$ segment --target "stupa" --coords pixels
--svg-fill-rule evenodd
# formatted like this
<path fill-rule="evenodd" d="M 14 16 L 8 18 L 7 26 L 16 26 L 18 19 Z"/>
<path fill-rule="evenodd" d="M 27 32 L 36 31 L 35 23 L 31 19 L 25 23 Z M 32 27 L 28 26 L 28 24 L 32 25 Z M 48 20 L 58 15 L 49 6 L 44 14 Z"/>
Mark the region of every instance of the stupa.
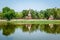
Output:
<path fill-rule="evenodd" d="M 29 12 L 27 16 L 26 15 L 26 19 L 32 19 L 30 9 Z"/>
<path fill-rule="evenodd" d="M 50 15 L 49 20 L 53 20 L 54 19 L 52 15 Z"/>

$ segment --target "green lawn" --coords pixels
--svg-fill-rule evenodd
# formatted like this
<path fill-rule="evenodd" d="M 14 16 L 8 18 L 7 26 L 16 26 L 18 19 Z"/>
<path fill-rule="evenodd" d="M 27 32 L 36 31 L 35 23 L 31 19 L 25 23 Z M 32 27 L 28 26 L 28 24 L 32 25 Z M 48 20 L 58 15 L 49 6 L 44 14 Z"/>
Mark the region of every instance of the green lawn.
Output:
<path fill-rule="evenodd" d="M 20 20 L 13 20 L 9 21 L 17 24 L 60 24 L 60 20 L 41 20 L 33 19 L 29 20 L 24 19 Z"/>
<path fill-rule="evenodd" d="M 43 20 L 31 19 L 32 20 L 22 19 L 21 20 L 15 19 L 17 20 L 5 21 L 7 20 L 4 21 L 0 20 L 0 23 L 3 23 L 1 24 L 9 22 L 17 24 L 60 24 L 60 20 Z"/>

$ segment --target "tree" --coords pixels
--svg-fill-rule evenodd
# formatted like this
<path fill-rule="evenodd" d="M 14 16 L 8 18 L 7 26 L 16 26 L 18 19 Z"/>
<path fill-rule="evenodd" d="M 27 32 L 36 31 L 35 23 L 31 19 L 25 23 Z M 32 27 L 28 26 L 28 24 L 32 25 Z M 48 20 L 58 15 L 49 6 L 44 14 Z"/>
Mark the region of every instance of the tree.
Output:
<path fill-rule="evenodd" d="M 38 13 L 38 17 L 41 19 L 45 18 L 44 15 L 44 11 L 42 10 Z"/>
<path fill-rule="evenodd" d="M 11 10 L 10 9 L 9 7 L 4 7 L 2 10 L 3 13 L 5 13 Z"/>
<path fill-rule="evenodd" d="M 33 19 L 36 19 L 37 17 L 36 13 L 37 15 L 37 13 L 38 12 L 32 9 L 31 9 L 29 10 Z"/>
<path fill-rule="evenodd" d="M 44 15 L 42 14 L 38 14 L 40 15 L 39 18 L 42 19 L 44 18 Z"/>
<path fill-rule="evenodd" d="M 4 14 L 4 19 L 5 17 L 8 21 L 9 20 L 15 17 L 15 11 L 14 10 L 7 7 L 5 7 L 2 9 Z M 6 10 L 5 11 L 5 9 L 6 9 Z"/>
<path fill-rule="evenodd" d="M 23 17 L 24 19 L 28 14 L 29 11 L 28 10 L 24 10 L 22 11 Z"/>
<path fill-rule="evenodd" d="M 1 11 L 0 13 L 0 19 L 4 18 L 3 17 L 3 15 Z"/>
<path fill-rule="evenodd" d="M 16 12 L 15 15 L 16 17 L 14 18 L 18 19 L 23 18 L 23 16 L 22 12 Z"/>

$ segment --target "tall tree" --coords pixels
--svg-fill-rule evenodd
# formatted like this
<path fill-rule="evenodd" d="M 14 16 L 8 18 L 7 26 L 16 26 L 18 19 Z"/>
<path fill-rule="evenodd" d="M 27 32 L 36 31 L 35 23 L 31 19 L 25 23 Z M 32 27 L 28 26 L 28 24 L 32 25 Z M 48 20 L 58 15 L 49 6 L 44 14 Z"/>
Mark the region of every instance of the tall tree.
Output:
<path fill-rule="evenodd" d="M 24 19 L 28 14 L 29 11 L 28 10 L 24 10 L 22 11 L 23 17 Z"/>
<path fill-rule="evenodd" d="M 15 17 L 15 11 L 14 10 L 7 7 L 5 7 L 1 10 L 4 10 L 2 11 L 4 15 L 4 19 L 5 17 L 8 21 L 9 20 Z"/>
<path fill-rule="evenodd" d="M 9 7 L 4 7 L 2 10 L 3 13 L 5 13 L 11 10 L 10 9 Z"/>

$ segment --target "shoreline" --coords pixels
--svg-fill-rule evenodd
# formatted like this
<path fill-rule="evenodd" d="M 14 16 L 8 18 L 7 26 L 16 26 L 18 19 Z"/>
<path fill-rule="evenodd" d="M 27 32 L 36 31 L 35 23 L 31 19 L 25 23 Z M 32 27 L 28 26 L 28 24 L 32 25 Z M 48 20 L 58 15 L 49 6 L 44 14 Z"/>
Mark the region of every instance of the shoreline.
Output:
<path fill-rule="evenodd" d="M 9 21 L 5 20 L 0 20 L 0 23 L 4 23 L 7 22 L 17 24 L 60 24 L 60 20 L 46 20 L 34 19 L 26 20 L 28 19 L 13 19 Z"/>

